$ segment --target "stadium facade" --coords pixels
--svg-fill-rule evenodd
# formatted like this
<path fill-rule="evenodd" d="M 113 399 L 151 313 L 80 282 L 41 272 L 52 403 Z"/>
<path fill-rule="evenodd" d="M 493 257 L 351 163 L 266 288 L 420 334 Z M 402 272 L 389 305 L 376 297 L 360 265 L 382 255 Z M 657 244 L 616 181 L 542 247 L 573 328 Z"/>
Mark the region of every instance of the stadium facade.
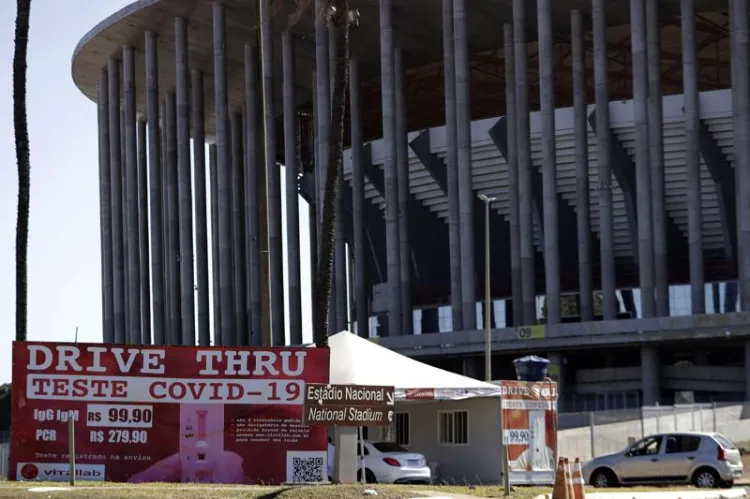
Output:
<path fill-rule="evenodd" d="M 471 376 L 483 377 L 485 274 L 490 273 L 493 379 L 513 377 L 511 359 L 529 352 L 547 357 L 561 386 L 566 410 L 589 410 L 678 401 L 743 400 L 750 396 L 750 41 L 748 37 L 748 0 L 515 1 L 483 0 L 349 0 L 361 17 L 351 33 L 350 76 L 330 330 L 352 329 L 406 355 Z M 109 342 L 202 345 L 300 344 L 302 327 L 300 272 L 300 223 L 310 223 L 312 256 L 318 245 L 321 198 L 332 130 L 330 101 L 336 79 L 336 29 L 313 15 L 313 5 L 295 0 L 140 0 L 107 18 L 81 39 L 72 59 L 72 76 L 79 89 L 99 106 L 99 126 L 104 340 Z M 296 216 L 301 196 L 311 206 L 309 221 Z M 286 239 L 282 236 L 282 195 L 287 204 Z M 284 331 L 284 300 L 289 302 L 289 331 Z"/>

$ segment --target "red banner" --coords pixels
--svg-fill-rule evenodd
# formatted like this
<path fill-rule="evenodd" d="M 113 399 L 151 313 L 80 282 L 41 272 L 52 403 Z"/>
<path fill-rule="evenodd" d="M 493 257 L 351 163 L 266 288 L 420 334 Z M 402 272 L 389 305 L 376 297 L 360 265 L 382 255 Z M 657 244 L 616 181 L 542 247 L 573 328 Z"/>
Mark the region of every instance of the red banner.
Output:
<path fill-rule="evenodd" d="M 328 383 L 329 349 L 287 348 L 260 349 L 237 347 L 217 348 L 14 342 L 13 347 L 13 400 L 10 478 L 19 480 L 68 481 L 68 419 L 74 420 L 77 479 L 140 482 L 151 481 L 221 483 L 272 483 L 326 480 L 326 428 L 302 426 L 302 410 L 305 383 Z"/>
<path fill-rule="evenodd" d="M 557 445 L 557 384 L 551 381 L 539 382 L 501 381 L 502 397 L 503 442 L 507 445 L 510 472 L 543 471 L 554 470 L 556 465 Z"/>

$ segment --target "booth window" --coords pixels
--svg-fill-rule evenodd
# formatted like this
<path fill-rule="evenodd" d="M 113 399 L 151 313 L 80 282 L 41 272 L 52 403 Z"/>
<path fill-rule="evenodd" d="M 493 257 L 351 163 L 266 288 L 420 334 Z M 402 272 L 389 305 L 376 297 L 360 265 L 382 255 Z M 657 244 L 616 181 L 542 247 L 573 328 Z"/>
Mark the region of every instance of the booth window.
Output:
<path fill-rule="evenodd" d="M 407 412 L 397 412 L 395 415 L 395 442 L 400 445 L 405 446 L 410 446 L 410 414 Z"/>
<path fill-rule="evenodd" d="M 442 411 L 438 413 L 439 422 L 438 429 L 438 442 L 442 445 L 468 445 L 468 412 L 464 410 L 458 411 Z"/>

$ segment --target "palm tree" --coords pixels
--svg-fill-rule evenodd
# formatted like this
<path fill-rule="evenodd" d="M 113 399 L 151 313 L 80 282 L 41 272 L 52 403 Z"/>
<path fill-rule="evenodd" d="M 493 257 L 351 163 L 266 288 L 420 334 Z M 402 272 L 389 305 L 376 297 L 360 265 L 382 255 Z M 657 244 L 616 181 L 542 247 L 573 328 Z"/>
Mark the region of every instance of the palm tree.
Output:
<path fill-rule="evenodd" d="M 13 67 L 13 113 L 19 188 L 17 215 L 16 248 L 16 341 L 25 341 L 27 337 L 27 262 L 30 196 L 30 158 L 26 102 L 27 56 L 31 0 L 17 0 L 17 9 Z"/>
<path fill-rule="evenodd" d="M 339 195 L 339 182 L 343 152 L 344 121 L 349 75 L 349 29 L 352 23 L 356 22 L 356 13 L 349 11 L 349 0 L 328 0 L 323 11 L 315 14 L 325 16 L 329 23 L 329 28 L 336 31 L 336 63 L 334 89 L 332 98 L 331 129 L 329 144 L 330 155 L 326 167 L 326 179 L 322 211 L 321 243 L 315 292 L 314 328 L 313 333 L 316 347 L 326 347 L 328 343 L 327 335 L 333 268 L 334 250 L 336 227 L 336 211 Z"/>

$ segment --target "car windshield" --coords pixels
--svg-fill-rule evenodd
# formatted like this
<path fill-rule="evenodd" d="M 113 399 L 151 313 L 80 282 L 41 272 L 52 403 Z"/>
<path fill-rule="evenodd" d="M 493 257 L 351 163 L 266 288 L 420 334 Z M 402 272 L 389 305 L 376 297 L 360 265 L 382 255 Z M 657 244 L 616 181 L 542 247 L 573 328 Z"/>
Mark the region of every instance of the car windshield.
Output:
<path fill-rule="evenodd" d="M 720 444 L 722 448 L 729 450 L 735 450 L 736 446 L 727 438 L 720 434 L 714 434 L 714 439 Z"/>
<path fill-rule="evenodd" d="M 380 452 L 385 453 L 404 452 L 408 452 L 406 449 L 396 443 L 390 442 L 376 442 L 371 445 Z"/>

